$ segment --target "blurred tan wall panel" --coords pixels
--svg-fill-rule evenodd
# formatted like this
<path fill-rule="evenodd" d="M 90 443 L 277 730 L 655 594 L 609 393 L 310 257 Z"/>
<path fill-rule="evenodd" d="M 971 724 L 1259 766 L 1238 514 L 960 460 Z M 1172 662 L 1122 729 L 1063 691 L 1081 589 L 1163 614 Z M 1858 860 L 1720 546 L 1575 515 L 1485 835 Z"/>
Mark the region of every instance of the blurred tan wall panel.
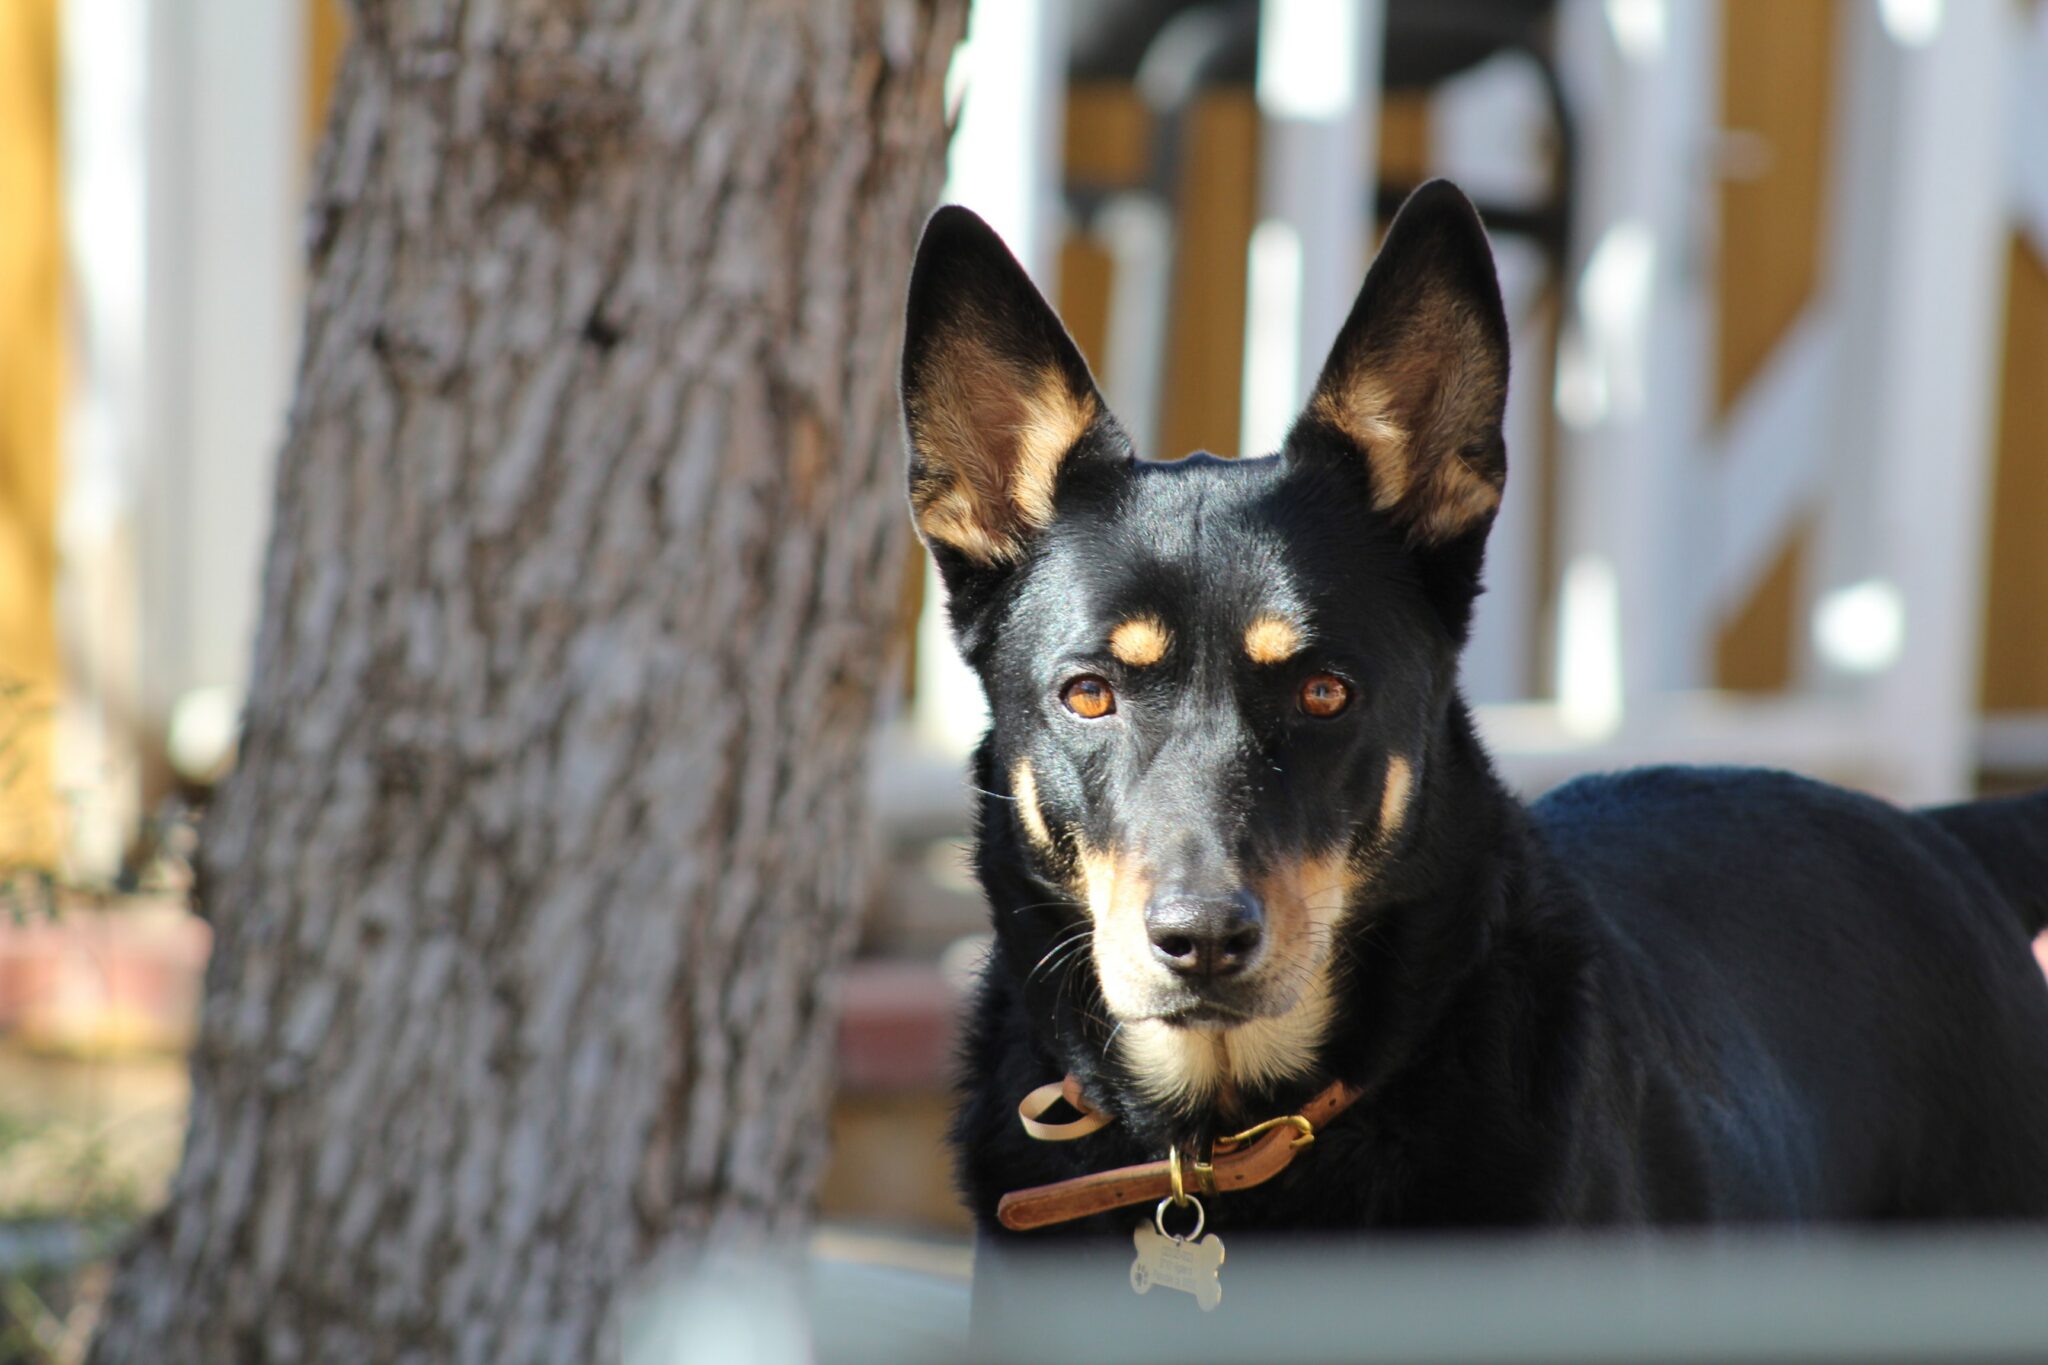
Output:
<path fill-rule="evenodd" d="M 1174 207 L 1176 242 L 1172 328 L 1167 348 L 1159 448 L 1141 453 L 1153 458 L 1175 458 L 1196 448 L 1235 454 L 1240 422 L 1247 249 L 1258 206 L 1259 115 L 1250 89 L 1225 87 L 1203 94 L 1187 119 L 1180 200 Z M 1065 122 L 1065 172 L 1070 181 L 1096 188 L 1141 185 L 1149 174 L 1151 115 L 1133 86 L 1112 82 L 1085 82 L 1069 87 Z M 1059 310 L 1090 362 L 1098 362 L 1107 331 L 1112 263 L 1099 242 L 1077 235 L 1062 249 Z M 1380 121 L 1382 166 L 1395 180 L 1427 178 L 1429 145 L 1428 100 L 1419 94 L 1388 97 Z"/>
<path fill-rule="evenodd" d="M 1732 133 L 1753 136 L 1758 157 L 1721 182 L 1719 201 L 1720 273 L 1716 391 L 1723 415 L 1757 374 L 1813 294 L 1818 276 L 1830 148 L 1836 40 L 1836 4 L 1831 0 L 1728 0 L 1724 7 L 1723 126 Z"/>
<path fill-rule="evenodd" d="M 1383 96 L 1378 123 L 1378 171 L 1382 182 L 1396 185 L 1419 184 L 1430 178 L 1432 136 L 1431 105 L 1428 92 L 1418 91 L 1394 91 Z"/>
<path fill-rule="evenodd" d="M 1131 186 L 1142 182 L 1147 175 L 1151 114 L 1134 87 L 1122 82 L 1086 81 L 1072 84 L 1067 91 L 1064 127 L 1064 170 L 1068 180 L 1095 186 Z"/>
<path fill-rule="evenodd" d="M 1755 164 L 1733 168 L 1741 174 L 1722 180 L 1719 198 L 1719 260 L 1716 375 L 1717 412 L 1724 417 L 1759 373 L 1814 293 L 1822 245 L 1833 98 L 1837 0 L 1727 0 L 1723 8 L 1723 127 L 1754 139 Z M 1792 680 L 1799 580 L 1809 548 L 1805 529 L 1795 532 L 1748 600 L 1727 618 L 1715 645 L 1717 685 L 1744 691 L 1782 691 Z"/>
<path fill-rule="evenodd" d="M 1197 98 L 1186 121 L 1188 137 L 1180 167 L 1181 182 L 1176 213 L 1173 325 L 1166 360 L 1159 449 L 1145 454 L 1173 459 L 1198 448 L 1233 456 L 1239 443 L 1248 246 L 1257 210 L 1259 115 L 1251 90 L 1215 89 Z"/>
<path fill-rule="evenodd" d="M 1982 700 L 1986 710 L 2048 710 L 2048 404 L 2048 264 L 2017 236 L 2011 248 L 2000 419 L 1994 478 Z"/>
<path fill-rule="evenodd" d="M 1716 641 L 1715 674 L 1717 686 L 1735 691 L 1764 692 L 1783 690 L 1792 681 L 1799 595 L 1811 542 L 1811 524 L 1802 520 L 1781 548 L 1771 566 L 1737 614 L 1724 623 Z"/>
<path fill-rule="evenodd" d="M 324 132 L 331 95 L 349 33 L 349 19 L 343 0 L 305 0 L 307 55 L 304 133 L 309 167 L 312 153 Z"/>
<path fill-rule="evenodd" d="M 866 1225 L 888 1224 L 929 1234 L 970 1232 L 972 1225 L 953 1187 L 944 1139 L 952 1108 L 949 1097 L 935 1093 L 878 1095 L 841 1092 L 833 1105 L 831 1154 L 818 1195 L 819 1214 L 826 1219 Z"/>
<path fill-rule="evenodd" d="M 62 682 L 55 621 L 56 535 L 62 359 L 58 0 L 8 0 L 0 6 L 0 870 L 20 863 L 49 868 L 57 857 L 59 807 L 53 785 L 54 713 Z"/>
<path fill-rule="evenodd" d="M 1115 262 L 1104 244 L 1093 236 L 1075 233 L 1068 235 L 1060 249 L 1056 306 L 1067 328 L 1095 374 L 1101 378 L 1108 332 L 1109 310 Z"/>

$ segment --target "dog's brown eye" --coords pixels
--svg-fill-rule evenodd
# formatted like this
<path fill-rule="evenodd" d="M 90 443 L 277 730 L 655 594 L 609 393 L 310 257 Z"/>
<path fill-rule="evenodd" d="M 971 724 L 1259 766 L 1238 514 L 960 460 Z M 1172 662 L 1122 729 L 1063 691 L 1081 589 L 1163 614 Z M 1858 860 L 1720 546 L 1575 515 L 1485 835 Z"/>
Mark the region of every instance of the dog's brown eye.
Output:
<path fill-rule="evenodd" d="M 1328 718 L 1336 716 L 1346 708 L 1350 699 L 1349 687 L 1340 679 L 1331 674 L 1317 674 L 1305 681 L 1300 692 L 1300 707 L 1307 715 L 1317 718 Z"/>
<path fill-rule="evenodd" d="M 1115 711 L 1115 695 L 1111 687 L 1103 678 L 1093 675 L 1083 675 L 1068 682 L 1061 691 L 1062 702 L 1073 713 L 1085 719 L 1098 719 Z"/>

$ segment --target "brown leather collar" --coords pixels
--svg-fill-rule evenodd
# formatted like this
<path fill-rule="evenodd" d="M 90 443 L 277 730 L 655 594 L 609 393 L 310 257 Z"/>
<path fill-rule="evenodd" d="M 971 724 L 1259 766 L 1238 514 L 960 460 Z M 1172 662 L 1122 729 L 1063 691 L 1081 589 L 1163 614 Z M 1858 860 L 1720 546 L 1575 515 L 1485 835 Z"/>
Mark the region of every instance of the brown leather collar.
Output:
<path fill-rule="evenodd" d="M 1230 1138 L 1219 1138 L 1211 1162 L 1190 1164 L 1195 1190 L 1200 1193 L 1229 1193 L 1254 1187 L 1280 1174 L 1313 1139 L 1315 1134 L 1355 1102 L 1363 1092 L 1338 1081 L 1317 1094 L 1297 1113 L 1266 1121 Z M 1003 1194 L 997 1209 L 999 1221 L 1013 1231 L 1026 1231 L 1175 1195 L 1172 1163 L 1169 1159 L 1118 1168 Z M 1071 1076 L 1058 1088 L 1071 1105 L 1097 1121 L 1086 1129 L 1091 1132 L 1110 1121 L 1080 1102 L 1078 1085 Z M 1043 1087 L 1025 1100 L 1026 1105 L 1055 1087 Z M 1038 1115 L 1026 1115 L 1019 1106 L 1028 1128 Z"/>

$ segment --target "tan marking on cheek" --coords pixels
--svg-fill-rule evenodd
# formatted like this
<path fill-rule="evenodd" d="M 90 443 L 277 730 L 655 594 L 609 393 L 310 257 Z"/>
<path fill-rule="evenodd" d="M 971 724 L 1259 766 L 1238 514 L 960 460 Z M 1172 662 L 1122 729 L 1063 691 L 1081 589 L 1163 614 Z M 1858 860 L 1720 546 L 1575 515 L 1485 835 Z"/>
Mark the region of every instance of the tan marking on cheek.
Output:
<path fill-rule="evenodd" d="M 1144 1014 L 1151 994 L 1149 940 L 1144 923 L 1144 908 L 1151 896 L 1151 880 L 1135 862 L 1116 850 L 1097 851 L 1077 836 L 1077 858 L 1082 892 L 1094 925 L 1091 950 L 1103 996 L 1112 1013 L 1125 1018 Z"/>
<path fill-rule="evenodd" d="M 1302 638 L 1299 629 L 1291 622 L 1275 615 L 1262 615 L 1254 620 L 1245 632 L 1243 643 L 1246 655 L 1256 664 L 1267 665 L 1281 663 L 1292 657 L 1301 648 Z"/>
<path fill-rule="evenodd" d="M 1291 1014 L 1302 1002 L 1324 988 L 1327 965 L 1337 935 L 1363 877 L 1342 850 L 1280 864 L 1253 882 L 1266 910 L 1267 954 L 1266 970 L 1276 980 L 1307 983 L 1288 1008 Z"/>
<path fill-rule="evenodd" d="M 1020 759 L 1013 768 L 1011 775 L 1012 792 L 1019 817 L 1032 843 L 1042 851 L 1050 852 L 1054 846 L 1052 836 L 1039 805 L 1034 772 L 1028 759 Z"/>
<path fill-rule="evenodd" d="M 1163 658 L 1170 646 L 1171 636 L 1164 624 L 1155 617 L 1141 616 L 1129 619 L 1118 625 L 1110 635 L 1109 644 L 1112 655 L 1127 666 L 1143 667 L 1155 664 Z"/>
<path fill-rule="evenodd" d="M 1329 947 L 1329 935 L 1342 920 L 1360 880 L 1346 853 L 1338 851 L 1282 865 L 1257 881 L 1256 887 L 1266 907 L 1269 938 L 1273 952 L 1319 962 Z"/>
<path fill-rule="evenodd" d="M 1413 766 L 1407 758 L 1396 754 L 1389 761 L 1387 777 L 1380 812 L 1380 838 L 1385 839 L 1397 834 L 1406 818 L 1413 783 Z"/>
<path fill-rule="evenodd" d="M 1099 925 L 1105 922 L 1114 893 L 1117 869 L 1114 856 L 1095 851 L 1085 838 L 1077 835 L 1077 864 L 1081 873 L 1082 887 L 1087 905 Z"/>

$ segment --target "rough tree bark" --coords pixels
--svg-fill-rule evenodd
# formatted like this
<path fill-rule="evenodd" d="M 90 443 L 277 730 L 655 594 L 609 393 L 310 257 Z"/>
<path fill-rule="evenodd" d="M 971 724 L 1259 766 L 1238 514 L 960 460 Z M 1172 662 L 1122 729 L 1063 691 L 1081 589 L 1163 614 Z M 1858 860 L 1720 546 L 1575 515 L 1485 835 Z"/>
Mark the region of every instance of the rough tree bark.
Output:
<path fill-rule="evenodd" d="M 882 691 L 905 551 L 893 370 L 907 257 L 942 167 L 944 73 L 965 0 L 426 0 L 362 4 L 317 177 L 306 345 L 280 471 L 243 754 L 204 835 L 201 907 L 215 926 L 186 1151 L 169 1204 L 123 1256 L 91 1358 L 100 1363 L 355 1360 L 578 1361 L 608 1352 L 607 1316 L 624 1277 L 658 1253 L 795 1227 L 822 1159 L 832 1017 L 828 986 L 864 887 L 863 750 Z"/>

